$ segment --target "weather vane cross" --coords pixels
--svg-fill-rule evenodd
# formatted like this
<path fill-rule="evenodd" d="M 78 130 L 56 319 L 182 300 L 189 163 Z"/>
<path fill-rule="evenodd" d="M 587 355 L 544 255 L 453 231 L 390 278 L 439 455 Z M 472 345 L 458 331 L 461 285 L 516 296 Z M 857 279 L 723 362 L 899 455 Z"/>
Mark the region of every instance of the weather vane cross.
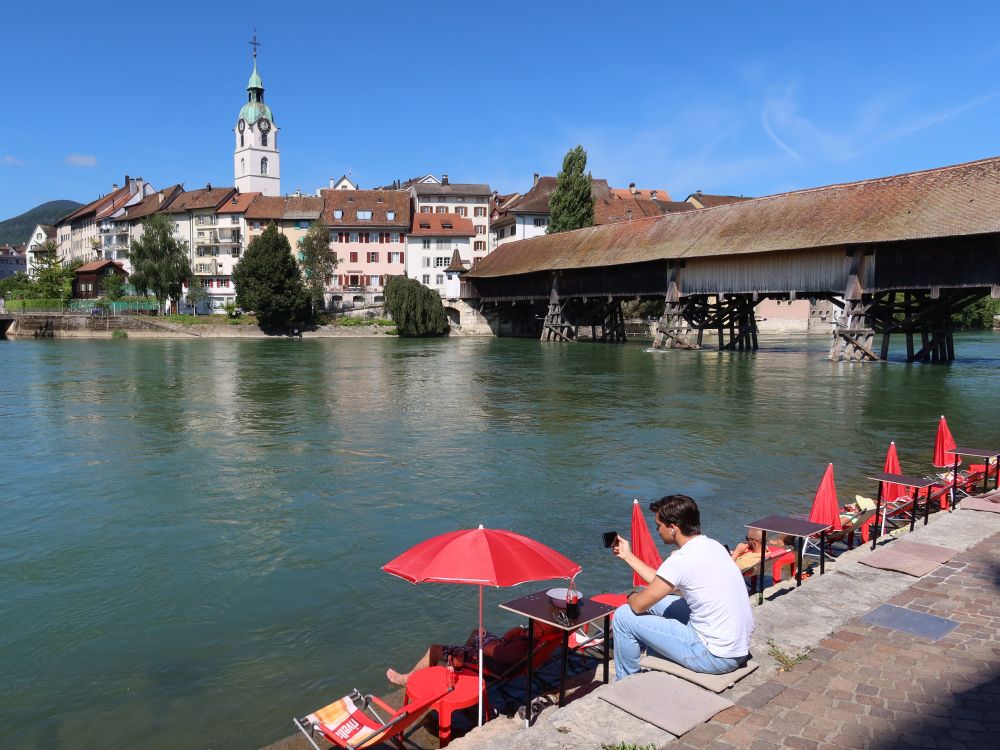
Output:
<path fill-rule="evenodd" d="M 255 61 L 257 54 L 257 48 L 262 45 L 257 41 L 256 26 L 253 27 L 254 34 L 252 39 L 249 43 L 253 50 L 253 57 Z"/>

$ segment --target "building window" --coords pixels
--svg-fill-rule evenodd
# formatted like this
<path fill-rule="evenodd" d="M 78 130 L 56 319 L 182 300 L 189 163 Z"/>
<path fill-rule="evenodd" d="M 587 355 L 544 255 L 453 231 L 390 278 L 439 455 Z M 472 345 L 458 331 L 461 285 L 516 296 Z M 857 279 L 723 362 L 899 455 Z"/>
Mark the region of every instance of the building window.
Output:
<path fill-rule="evenodd" d="M 548 219 L 545 217 L 538 217 L 533 219 L 533 223 L 534 227 L 544 227 L 548 225 Z"/>
<path fill-rule="evenodd" d="M 458 215 L 465 217 L 467 216 L 467 208 L 463 206 L 455 206 L 454 212 Z"/>
<path fill-rule="evenodd" d="M 444 282 L 444 276 L 441 274 L 437 274 L 435 278 L 435 281 L 436 285 L 442 285 Z"/>
<path fill-rule="evenodd" d="M 485 241 L 474 241 L 474 251 L 485 251 L 485 245 L 486 245 Z"/>
<path fill-rule="evenodd" d="M 402 241 L 402 236 L 398 233 L 392 233 L 391 237 L 391 241 L 395 243 L 395 242 L 399 242 Z"/>
<path fill-rule="evenodd" d="M 422 260 L 422 267 L 429 268 L 431 265 L 431 261 L 430 257 L 423 257 Z"/>
<path fill-rule="evenodd" d="M 301 220 L 299 221 L 298 222 L 298 228 L 301 230 L 308 230 L 310 222 L 307 220 Z"/>
<path fill-rule="evenodd" d="M 241 175 L 245 175 L 245 159 L 241 157 Z M 242 136 L 241 134 L 241 138 L 242 140 Z"/>
<path fill-rule="evenodd" d="M 357 263 L 358 261 L 358 253 L 355 251 L 349 253 L 349 261 L 352 263 Z"/>
<path fill-rule="evenodd" d="M 432 213 L 432 207 L 428 206 L 421 206 L 420 211 L 420 213 Z"/>
<path fill-rule="evenodd" d="M 260 175 L 268 175 L 268 161 L 267 157 L 262 157 L 260 164 Z"/>
<path fill-rule="evenodd" d="M 372 210 L 357 210 L 357 220 L 372 220 Z"/>
<path fill-rule="evenodd" d="M 477 235 L 485 235 L 486 233 L 486 226 L 481 224 L 477 225 L 476 225 L 475 229 Z"/>
<path fill-rule="evenodd" d="M 516 225 L 512 225 L 510 229 L 510 236 L 512 237 L 516 236 Z"/>
<path fill-rule="evenodd" d="M 485 203 L 487 202 L 487 198 L 482 196 L 480 196 L 476 198 L 476 202 L 479 203 Z"/>
<path fill-rule="evenodd" d="M 240 146 L 243 147 L 245 146 L 244 132 L 240 132 Z"/>
<path fill-rule="evenodd" d="M 337 239 L 338 243 L 345 243 L 349 242 L 350 238 L 350 232 L 338 232 L 338 236 Z"/>
<path fill-rule="evenodd" d="M 366 232 L 362 232 L 358 234 L 358 242 L 366 244 L 370 243 L 370 234 Z"/>
<path fill-rule="evenodd" d="M 389 252 L 388 257 L 389 263 L 403 263 L 403 252 Z"/>
<path fill-rule="evenodd" d="M 428 274 L 423 274 L 422 277 L 422 283 L 425 285 L 429 285 L 430 281 L 430 275 Z"/>
<path fill-rule="evenodd" d="M 478 207 L 474 207 L 474 217 L 485 217 L 487 211 L 486 207 L 482 207 L 476 206 Z"/>
<path fill-rule="evenodd" d="M 391 221 L 395 220 L 396 216 L 396 212 L 393 210 L 388 210 L 386 214 L 387 221 Z"/>
<path fill-rule="evenodd" d="M 380 286 L 380 275 L 371 275 L 369 279 L 369 284 L 372 286 Z"/>
<path fill-rule="evenodd" d="M 422 241 L 422 245 L 423 249 L 430 249 L 431 247 L 431 240 L 425 237 Z"/>
<path fill-rule="evenodd" d="M 380 232 L 378 236 L 378 242 L 381 244 L 385 244 L 390 242 L 390 237 L 391 237 L 390 233 L 386 232 Z"/>
<path fill-rule="evenodd" d="M 336 220 L 342 220 L 343 216 L 343 210 L 341 209 L 334 209 L 333 214 L 333 218 Z"/>
<path fill-rule="evenodd" d="M 450 258 L 446 256 L 438 256 L 434 258 L 434 268 L 442 268 L 447 267 L 450 263 Z"/>
<path fill-rule="evenodd" d="M 449 212 L 447 206 L 437 206 L 436 209 L 436 213 L 441 214 Z"/>
<path fill-rule="evenodd" d="M 379 263 L 379 253 L 376 251 L 369 251 L 367 254 L 367 263 Z"/>
<path fill-rule="evenodd" d="M 268 132 L 267 134 L 266 132 L 261 134 L 261 144 L 264 148 L 268 146 Z"/>
<path fill-rule="evenodd" d="M 436 242 L 436 247 L 439 249 L 446 249 L 450 246 L 450 241 L 445 238 L 439 238 Z"/>

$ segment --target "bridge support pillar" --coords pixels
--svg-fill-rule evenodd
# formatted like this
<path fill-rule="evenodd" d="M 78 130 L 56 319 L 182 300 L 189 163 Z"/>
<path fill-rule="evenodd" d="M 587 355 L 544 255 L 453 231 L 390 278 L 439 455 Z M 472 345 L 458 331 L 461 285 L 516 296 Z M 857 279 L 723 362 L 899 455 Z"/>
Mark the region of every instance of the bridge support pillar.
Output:
<path fill-rule="evenodd" d="M 843 314 L 834 333 L 829 356 L 830 360 L 861 361 L 877 361 L 881 358 L 873 351 L 874 341 L 874 331 L 869 324 L 868 314 L 870 305 L 865 301 L 860 280 L 863 276 L 865 260 L 872 253 L 861 248 L 849 250 L 850 268 L 844 296 L 845 305 Z"/>
<path fill-rule="evenodd" d="M 567 321 L 564 315 L 565 304 L 559 299 L 557 278 L 554 275 L 547 313 L 543 324 L 540 340 L 545 341 L 573 341 L 576 337 L 576 328 Z"/>
<path fill-rule="evenodd" d="M 933 289 L 901 292 L 885 292 L 874 296 L 869 306 L 868 316 L 875 332 L 881 334 L 880 359 L 888 359 L 891 337 L 893 333 L 905 334 L 907 354 L 906 361 L 946 362 L 955 360 L 952 316 L 983 296 L 981 291 L 955 290 L 945 293 Z M 914 336 L 919 334 L 920 348 L 915 348 Z"/>
<path fill-rule="evenodd" d="M 668 283 L 664 311 L 659 320 L 653 346 L 656 349 L 701 349 L 702 331 L 698 329 L 696 345 L 690 342 L 689 337 L 693 329 L 688 313 L 688 302 L 681 299 L 681 276 L 682 262 L 670 261 L 668 267 Z"/>

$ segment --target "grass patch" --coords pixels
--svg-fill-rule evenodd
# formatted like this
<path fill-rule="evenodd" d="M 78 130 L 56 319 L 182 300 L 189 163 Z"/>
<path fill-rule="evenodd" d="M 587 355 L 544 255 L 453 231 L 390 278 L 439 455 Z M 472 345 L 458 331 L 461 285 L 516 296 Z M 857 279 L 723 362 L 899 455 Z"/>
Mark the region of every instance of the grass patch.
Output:
<path fill-rule="evenodd" d="M 380 318 L 371 319 L 345 316 L 333 319 L 334 324 L 346 327 L 359 327 L 374 326 L 385 327 L 394 325 L 391 320 Z"/>
<path fill-rule="evenodd" d="M 160 317 L 160 319 L 172 323 L 182 325 L 207 325 L 214 326 L 237 325 L 244 325 L 253 326 L 257 325 L 257 320 L 255 316 L 245 314 L 238 318 L 230 318 L 224 315 L 201 315 L 197 316 L 185 314 L 173 314 Z"/>
<path fill-rule="evenodd" d="M 398 336 L 398 329 L 396 328 L 390 328 L 383 333 L 388 336 Z"/>
<path fill-rule="evenodd" d="M 768 640 L 768 655 L 773 658 L 782 665 L 782 669 L 789 670 L 798 664 L 806 660 L 809 656 L 805 653 L 801 653 L 794 656 L 788 654 L 784 651 L 771 639 Z"/>
<path fill-rule="evenodd" d="M 113 329 L 111 337 L 113 339 L 127 339 L 128 337 L 127 332 L 122 329 Z"/>

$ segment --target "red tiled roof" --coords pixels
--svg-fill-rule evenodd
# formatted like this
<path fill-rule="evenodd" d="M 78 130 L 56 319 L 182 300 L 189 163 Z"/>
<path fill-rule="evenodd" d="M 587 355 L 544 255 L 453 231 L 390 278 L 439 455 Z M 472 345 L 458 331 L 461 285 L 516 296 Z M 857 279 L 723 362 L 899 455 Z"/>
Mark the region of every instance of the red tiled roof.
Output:
<path fill-rule="evenodd" d="M 419 213 L 414 215 L 410 235 L 415 236 L 474 236 L 475 230 L 472 220 L 452 213 Z"/>
<path fill-rule="evenodd" d="M 153 193 L 139 202 L 126 208 L 124 220 L 129 221 L 139 220 L 168 207 L 173 199 L 184 191 L 182 186 L 178 184 Z"/>
<path fill-rule="evenodd" d="M 240 213 L 244 213 L 248 208 L 255 198 L 262 194 L 258 192 L 249 192 L 247 193 L 238 193 L 233 196 L 223 205 L 217 209 L 217 213 L 223 214 Z"/>
<path fill-rule="evenodd" d="M 74 221 L 92 213 L 96 214 L 98 211 L 102 211 L 117 200 L 120 200 L 122 195 L 129 196 L 129 186 L 127 185 L 101 197 L 79 208 L 73 212 L 59 220 L 56 224 L 61 224 Z"/>
<path fill-rule="evenodd" d="M 736 202 L 714 207 L 554 234 L 505 244 L 483 259 L 469 276 L 489 277 L 670 259 L 785 251 L 943 237 L 1000 234 L 1000 157 L 911 173 L 802 190 Z"/>
<path fill-rule="evenodd" d="M 177 213 L 199 209 L 216 209 L 231 197 L 235 192 L 235 188 L 228 187 L 209 188 L 187 191 L 177 196 L 165 210 L 166 213 Z"/>
<path fill-rule="evenodd" d="M 250 204 L 245 213 L 245 219 L 280 220 L 285 210 L 285 198 L 281 197 L 264 196 L 258 193 Z"/>
<path fill-rule="evenodd" d="M 106 259 L 102 260 L 92 261 L 81 266 L 73 271 L 78 274 L 91 272 L 99 270 L 109 265 L 115 266 L 120 269 L 124 269 L 123 263 Z"/>
<path fill-rule="evenodd" d="M 320 191 L 324 201 L 322 217 L 324 222 L 331 227 L 358 227 L 379 226 L 410 229 L 411 208 L 409 192 L 394 190 L 326 190 Z M 372 220 L 359 220 L 356 215 L 359 210 L 372 212 Z M 395 218 L 390 220 L 386 215 L 391 211 L 395 211 Z M 334 210 L 342 212 L 341 218 L 335 218 Z"/>
<path fill-rule="evenodd" d="M 670 196 L 666 190 L 654 189 L 618 188 L 613 188 L 612 191 L 616 197 L 627 199 L 630 198 L 637 198 L 656 199 L 666 201 L 671 201 Z"/>
<path fill-rule="evenodd" d="M 307 196 L 288 196 L 286 200 L 285 210 L 281 218 L 287 220 L 315 220 L 321 217 L 324 207 L 324 199 L 321 197 Z"/>

